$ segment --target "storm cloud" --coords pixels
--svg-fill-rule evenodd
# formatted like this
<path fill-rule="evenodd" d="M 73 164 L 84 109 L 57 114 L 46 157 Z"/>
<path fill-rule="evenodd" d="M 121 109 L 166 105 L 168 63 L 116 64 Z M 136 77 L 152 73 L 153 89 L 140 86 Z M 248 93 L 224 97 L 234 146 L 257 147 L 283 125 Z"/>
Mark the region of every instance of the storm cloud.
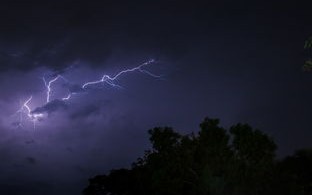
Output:
<path fill-rule="evenodd" d="M 149 148 L 147 130 L 157 126 L 170 126 L 182 133 L 196 132 L 201 121 L 205 116 L 220 118 L 222 125 L 227 127 L 237 122 L 248 123 L 273 137 L 279 145 L 279 156 L 287 155 L 297 148 L 311 146 L 311 125 L 312 105 L 311 74 L 301 70 L 305 55 L 302 49 L 304 41 L 312 33 L 310 4 L 301 4 L 255 1 L 256 2 L 231 1 L 196 3 L 171 1 L 136 3 L 132 1 L 123 4 L 105 1 L 82 1 L 65 0 L 61 1 L 10 1 L 0 5 L 0 159 L 0 194 L 63 195 L 79 194 L 87 184 L 89 178 L 95 175 L 105 173 L 111 169 L 129 166 Z M 157 62 L 147 69 L 156 74 L 164 75 L 160 81 L 140 72 L 124 75 L 115 82 L 123 88 L 116 88 L 103 84 L 85 90 L 81 87 L 83 83 L 100 79 L 104 74 L 113 75 L 126 68 L 131 68 L 154 58 Z M 33 98 L 29 105 L 32 113 L 44 113 L 50 115 L 41 121 L 31 121 L 27 115 L 27 111 L 17 112 L 29 97 Z M 46 103 L 47 88 L 42 78 L 51 79 L 60 74 L 67 79 L 53 83 L 50 102 Z M 61 101 L 69 94 L 73 95 L 70 101 Z"/>
<path fill-rule="evenodd" d="M 31 111 L 32 114 L 43 114 L 45 113 L 50 114 L 58 110 L 62 109 L 66 109 L 67 107 L 66 103 L 65 102 L 61 100 L 55 99 L 56 100 L 52 100 L 52 101 L 47 103 L 40 107 L 38 107 Z"/>

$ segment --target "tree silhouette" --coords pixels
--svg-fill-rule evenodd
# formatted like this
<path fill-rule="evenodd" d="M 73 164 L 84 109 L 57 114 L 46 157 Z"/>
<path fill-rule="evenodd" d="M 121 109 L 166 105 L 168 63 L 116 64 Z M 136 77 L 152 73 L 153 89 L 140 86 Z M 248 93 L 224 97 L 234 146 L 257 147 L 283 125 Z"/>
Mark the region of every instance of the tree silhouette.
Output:
<path fill-rule="evenodd" d="M 303 149 L 297 151 L 294 155 L 286 157 L 283 161 L 278 162 L 276 173 L 276 180 L 274 184 L 275 186 L 275 193 L 280 194 L 290 195 L 294 194 L 301 195 L 312 195 L 312 149 Z"/>
<path fill-rule="evenodd" d="M 311 71 L 312 69 L 312 60 L 310 54 L 309 57 L 305 62 L 303 66 L 303 70 L 306 71 Z M 312 47 L 312 36 L 310 37 L 305 41 L 304 48 L 306 50 L 310 50 Z"/>
<path fill-rule="evenodd" d="M 200 125 L 200 130 L 197 134 L 181 135 L 169 127 L 158 127 L 148 131 L 152 145 L 151 150 L 146 151 L 144 156 L 140 158 L 133 164 L 131 169 L 125 169 L 113 170 L 107 175 L 100 175 L 93 178 L 89 179 L 89 185 L 84 191 L 84 195 L 144 195 L 148 194 L 153 195 L 218 195 L 225 194 L 229 195 L 286 194 L 311 195 L 312 173 L 312 150 L 301 150 L 294 155 L 286 158 L 281 161 L 275 160 L 275 151 L 277 147 L 272 138 L 260 131 L 252 128 L 246 124 L 238 124 L 231 127 L 227 130 L 219 126 L 219 120 L 206 118 Z M 283 187 L 285 183 L 288 187 Z"/>
<path fill-rule="evenodd" d="M 232 147 L 234 154 L 234 169 L 235 173 L 233 179 L 235 191 L 238 194 L 262 194 L 268 190 L 270 190 L 266 188 L 270 188 L 268 180 L 271 178 L 271 174 L 274 164 L 275 151 L 277 147 L 271 138 L 266 135 L 258 130 L 253 130 L 249 125 L 245 124 L 238 124 L 231 127 L 230 132 L 233 138 Z"/>

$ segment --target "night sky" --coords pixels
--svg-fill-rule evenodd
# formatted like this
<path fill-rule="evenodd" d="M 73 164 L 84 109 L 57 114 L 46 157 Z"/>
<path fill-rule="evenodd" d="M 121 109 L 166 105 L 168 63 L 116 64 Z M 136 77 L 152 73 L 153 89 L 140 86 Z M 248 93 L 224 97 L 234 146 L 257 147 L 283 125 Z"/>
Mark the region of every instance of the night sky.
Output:
<path fill-rule="evenodd" d="M 0 186 L 0 194 L 7 195 L 70 195 L 79 194 L 88 183 L 88 178 L 105 173 L 114 168 L 128 167 L 150 147 L 147 130 L 157 126 L 171 126 L 181 133 L 197 132 L 204 117 L 219 118 L 222 126 L 227 127 L 239 122 L 246 123 L 272 136 L 279 147 L 278 154 L 281 158 L 299 148 L 312 147 L 312 73 L 303 71 L 302 66 L 309 53 L 303 49 L 304 42 L 312 33 L 312 3 L 282 1 L 273 3 L 266 3 L 262 1 L 217 1 L 202 3 L 176 1 L 135 3 L 131 1 L 124 3 L 101 1 L 84 1 L 64 0 L 60 1 L 10 1 L 0 4 Z M 104 74 L 113 75 L 125 69 L 135 67 L 152 59 L 156 60 L 145 68 L 152 73 L 162 77 L 156 78 L 138 71 L 123 75 L 114 82 L 123 88 L 113 87 L 103 83 L 86 90 L 81 90 L 81 85 L 85 82 L 100 79 Z M 21 106 L 31 95 L 33 98 L 29 105 L 32 110 L 39 109 L 46 115 L 36 122 L 35 130 L 26 113 L 17 112 Z M 53 78 L 57 75 L 62 75 L 67 81 L 58 80 L 53 85 L 52 103 L 46 105 L 46 89 L 42 77 Z M 68 102 L 60 100 L 69 90 L 77 92 Z"/>

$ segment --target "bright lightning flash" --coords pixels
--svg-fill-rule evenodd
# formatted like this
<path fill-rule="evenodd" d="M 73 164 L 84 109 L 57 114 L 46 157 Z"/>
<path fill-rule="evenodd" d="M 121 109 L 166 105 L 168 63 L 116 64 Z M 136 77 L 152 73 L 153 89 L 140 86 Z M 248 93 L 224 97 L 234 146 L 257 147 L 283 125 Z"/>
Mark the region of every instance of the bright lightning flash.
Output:
<path fill-rule="evenodd" d="M 124 74 L 137 71 L 148 75 L 155 78 L 161 78 L 161 76 L 157 75 L 154 74 L 143 68 L 155 62 L 156 61 L 152 59 L 136 67 L 130 69 L 126 69 L 119 72 L 114 76 L 111 77 L 111 76 L 104 74 L 100 80 L 98 80 L 86 82 L 81 85 L 81 89 L 85 90 L 92 85 L 100 84 L 101 83 L 105 83 L 113 87 L 121 87 L 113 82 Z M 30 108 L 29 104 L 32 100 L 32 96 L 29 97 L 22 105 L 20 109 L 16 112 L 23 113 L 25 113 L 29 120 L 33 122 L 35 128 L 35 124 L 39 119 L 44 117 L 44 114 L 40 113 L 33 113 L 31 108 Z M 67 81 L 63 76 L 59 75 L 48 81 L 43 76 L 43 81 L 46 88 L 46 104 L 50 102 L 51 102 L 51 97 L 53 89 L 52 88 L 53 83 L 60 79 L 61 79 L 65 82 L 68 82 Z M 73 95 L 78 94 L 75 92 L 69 92 L 69 94 L 65 97 L 61 98 L 62 101 L 69 101 Z"/>
<path fill-rule="evenodd" d="M 47 90 L 46 102 L 49 103 L 50 101 L 51 92 L 52 88 L 51 90 L 51 85 L 56 81 L 61 78 L 65 81 L 66 81 L 61 75 L 57 75 L 55 78 L 47 82 L 46 81 L 45 77 L 43 77 L 43 80 Z"/>
<path fill-rule="evenodd" d="M 32 96 L 30 96 L 30 98 L 25 101 L 21 107 L 17 112 L 20 113 L 26 113 L 29 119 L 30 120 L 34 123 L 34 127 L 35 129 L 35 124 L 39 119 L 43 117 L 43 114 L 41 113 L 36 113 L 36 114 L 31 112 L 31 110 L 28 104 L 32 100 Z"/>

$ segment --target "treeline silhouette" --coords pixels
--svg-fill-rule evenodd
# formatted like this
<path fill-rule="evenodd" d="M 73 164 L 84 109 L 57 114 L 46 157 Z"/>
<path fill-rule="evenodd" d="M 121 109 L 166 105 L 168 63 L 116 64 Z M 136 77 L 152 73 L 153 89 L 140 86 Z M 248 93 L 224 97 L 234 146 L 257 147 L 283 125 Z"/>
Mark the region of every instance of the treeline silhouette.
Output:
<path fill-rule="evenodd" d="M 198 134 L 181 135 L 169 127 L 159 128 L 155 128 L 149 131 L 152 148 L 150 151 L 146 151 L 144 156 L 140 158 L 133 164 L 131 169 L 124 169 L 112 170 L 108 175 L 99 175 L 89 179 L 89 186 L 83 190 L 84 195 L 259 195 L 312 195 L 312 149 L 300 150 L 293 155 L 280 160 L 276 160 L 275 153 L 277 146 L 269 136 L 258 130 L 256 130 L 246 124 L 238 124 L 231 127 L 228 131 L 219 126 L 219 120 L 206 118 L 200 125 L 200 130 Z"/>

